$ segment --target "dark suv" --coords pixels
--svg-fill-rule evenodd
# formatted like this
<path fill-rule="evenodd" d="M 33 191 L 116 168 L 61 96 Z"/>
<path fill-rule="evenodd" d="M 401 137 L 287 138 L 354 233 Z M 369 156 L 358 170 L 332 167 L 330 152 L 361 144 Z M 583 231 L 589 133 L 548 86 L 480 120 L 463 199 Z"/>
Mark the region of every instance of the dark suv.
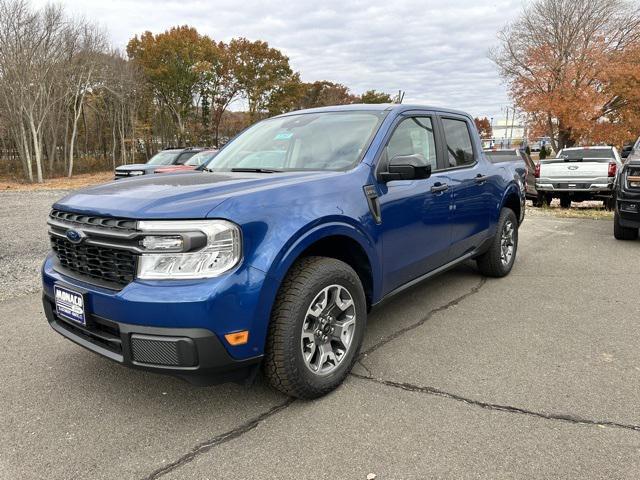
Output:
<path fill-rule="evenodd" d="M 623 240 L 633 240 L 638 238 L 640 226 L 640 159 L 628 160 L 617 178 L 615 189 L 616 205 L 614 217 L 614 235 L 616 239 Z"/>
<path fill-rule="evenodd" d="M 189 147 L 185 148 L 170 148 L 162 150 L 155 155 L 145 164 L 139 164 L 121 165 L 115 169 L 115 179 L 137 176 L 155 173 L 156 169 L 161 167 L 165 167 L 173 165 L 182 165 L 194 155 L 204 150 L 204 148 L 198 147 Z"/>

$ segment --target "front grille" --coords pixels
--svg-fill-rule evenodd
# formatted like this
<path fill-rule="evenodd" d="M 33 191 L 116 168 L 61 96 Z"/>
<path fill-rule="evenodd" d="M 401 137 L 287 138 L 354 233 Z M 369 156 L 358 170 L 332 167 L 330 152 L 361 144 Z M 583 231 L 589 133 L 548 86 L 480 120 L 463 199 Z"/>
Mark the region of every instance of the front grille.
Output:
<path fill-rule="evenodd" d="M 96 279 L 124 286 L 133 281 L 136 270 L 136 257 L 133 253 L 123 250 L 88 244 L 75 244 L 62 237 L 51 235 L 51 245 L 62 267 L 68 270 Z"/>
<path fill-rule="evenodd" d="M 108 217 L 102 217 L 66 212 L 53 209 L 50 214 L 50 218 L 79 226 L 90 226 L 94 227 L 133 231 L 136 229 L 136 220 Z"/>

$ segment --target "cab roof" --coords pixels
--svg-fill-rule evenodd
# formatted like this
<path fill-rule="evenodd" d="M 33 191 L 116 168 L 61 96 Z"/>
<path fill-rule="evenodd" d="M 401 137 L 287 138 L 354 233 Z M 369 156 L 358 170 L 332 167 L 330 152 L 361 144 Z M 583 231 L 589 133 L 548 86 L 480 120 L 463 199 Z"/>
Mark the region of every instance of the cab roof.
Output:
<path fill-rule="evenodd" d="M 346 105 L 339 105 L 322 107 L 293 111 L 279 116 L 286 116 L 309 113 L 339 112 L 354 111 L 389 112 L 401 113 L 407 111 L 417 110 L 428 111 L 434 111 L 459 115 L 469 117 L 468 113 L 462 111 L 434 106 L 410 104 L 350 104 Z"/>

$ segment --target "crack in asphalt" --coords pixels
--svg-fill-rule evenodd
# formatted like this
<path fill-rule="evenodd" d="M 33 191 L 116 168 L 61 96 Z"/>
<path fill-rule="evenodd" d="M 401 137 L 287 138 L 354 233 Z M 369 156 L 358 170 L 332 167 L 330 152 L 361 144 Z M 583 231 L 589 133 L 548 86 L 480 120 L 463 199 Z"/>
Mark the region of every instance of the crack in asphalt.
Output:
<path fill-rule="evenodd" d="M 255 428 L 266 419 L 284 410 L 294 403 L 296 399 L 290 398 L 284 402 L 273 407 L 231 430 L 216 436 L 197 445 L 188 452 L 180 457 L 176 460 L 154 471 L 144 478 L 144 480 L 154 480 L 192 461 L 197 457 L 209 451 L 213 448 L 217 446 L 239 437 Z"/>
<path fill-rule="evenodd" d="M 455 298 L 447 303 L 431 310 L 422 318 L 416 322 L 406 327 L 400 329 L 389 335 L 384 337 L 379 341 L 364 351 L 360 353 L 358 360 L 363 367 L 362 359 L 371 353 L 408 332 L 421 326 L 436 314 L 449 309 L 457 305 L 466 299 L 478 293 L 487 281 L 487 277 L 483 277 L 478 284 L 466 293 L 460 296 Z"/>
<path fill-rule="evenodd" d="M 532 416 L 542 419 L 566 422 L 574 424 L 578 424 L 605 427 L 612 427 L 640 432 L 640 425 L 627 424 L 606 420 L 598 420 L 590 419 L 571 414 L 553 413 L 544 413 L 518 407 L 481 401 L 464 397 L 460 395 L 444 391 L 434 387 L 426 386 L 420 386 L 403 382 L 398 382 L 351 373 L 351 376 L 364 380 L 387 386 L 412 392 L 422 393 L 445 398 L 489 410 Z"/>
<path fill-rule="evenodd" d="M 408 383 L 389 380 L 374 377 L 371 369 L 367 367 L 363 361 L 366 356 L 406 333 L 424 324 L 437 313 L 447 310 L 480 291 L 488 279 L 483 277 L 479 283 L 469 291 L 445 304 L 431 310 L 420 320 L 385 337 L 360 354 L 357 361 L 369 375 L 367 376 L 352 372 L 349 374 L 353 377 L 391 387 L 413 392 L 422 393 L 449 399 L 485 409 L 497 411 L 531 416 L 547 420 L 560 421 L 576 424 L 618 428 L 640 432 L 640 425 L 627 424 L 606 420 L 597 420 L 585 418 L 571 414 L 549 414 L 512 406 L 492 403 L 468 398 L 460 395 L 444 391 L 434 387 L 426 386 L 420 386 Z"/>
<path fill-rule="evenodd" d="M 266 419 L 289 407 L 296 400 L 290 398 L 285 402 L 275 406 L 261 414 L 233 429 L 201 443 L 196 446 L 176 460 L 154 471 L 144 478 L 144 480 L 155 480 L 176 469 L 192 461 L 198 456 L 207 452 L 217 446 L 239 437 L 253 429 Z M 359 355 L 356 361 L 372 376 L 371 370 L 362 362 L 363 357 L 407 332 L 420 326 L 431 318 L 435 314 L 455 306 L 468 297 L 477 293 L 486 282 L 486 278 L 482 278 L 480 282 L 468 292 L 439 307 L 433 309 L 424 317 L 415 323 L 399 330 L 381 340 Z M 351 373 L 357 378 L 372 378 Z"/>

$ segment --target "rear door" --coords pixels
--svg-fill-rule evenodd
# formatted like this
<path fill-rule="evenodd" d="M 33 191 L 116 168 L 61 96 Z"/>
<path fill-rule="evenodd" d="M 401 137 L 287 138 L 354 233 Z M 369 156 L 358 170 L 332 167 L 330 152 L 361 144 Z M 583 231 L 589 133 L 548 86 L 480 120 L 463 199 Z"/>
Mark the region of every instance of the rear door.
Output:
<path fill-rule="evenodd" d="M 451 246 L 449 252 L 449 259 L 454 260 L 475 249 L 486 239 L 492 221 L 491 214 L 495 208 L 491 191 L 493 187 L 492 173 L 489 171 L 491 166 L 486 160 L 481 163 L 480 158 L 482 154 L 472 136 L 473 131 L 469 118 L 447 114 L 440 117 L 443 135 L 443 152 L 446 168 L 443 173 L 443 179 L 450 187 L 452 196 L 451 225 Z"/>

